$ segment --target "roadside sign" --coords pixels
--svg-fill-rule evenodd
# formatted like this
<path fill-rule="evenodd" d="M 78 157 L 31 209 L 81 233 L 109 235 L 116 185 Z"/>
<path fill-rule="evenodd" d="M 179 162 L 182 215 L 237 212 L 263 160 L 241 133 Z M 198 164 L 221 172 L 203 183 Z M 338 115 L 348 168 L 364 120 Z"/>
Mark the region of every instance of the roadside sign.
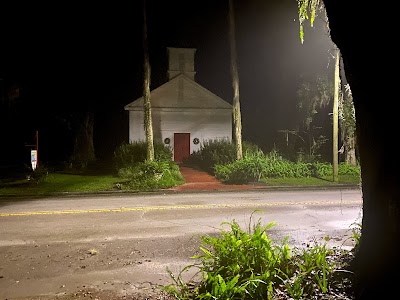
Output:
<path fill-rule="evenodd" d="M 37 165 L 37 150 L 31 150 L 31 161 L 32 169 L 35 170 Z"/>

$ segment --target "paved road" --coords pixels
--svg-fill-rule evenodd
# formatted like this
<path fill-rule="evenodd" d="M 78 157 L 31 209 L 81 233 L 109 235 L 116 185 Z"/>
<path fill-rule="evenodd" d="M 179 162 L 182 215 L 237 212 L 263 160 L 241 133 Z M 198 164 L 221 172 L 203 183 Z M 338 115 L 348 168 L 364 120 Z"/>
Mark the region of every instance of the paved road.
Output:
<path fill-rule="evenodd" d="M 252 212 L 260 209 L 263 213 L 254 213 L 254 221 L 260 219 L 263 224 L 276 223 L 271 229 L 269 235 L 278 242 L 285 236 L 289 235 L 291 244 L 297 246 L 315 241 L 323 243 L 324 237 L 329 236 L 331 246 L 352 247 L 349 228 L 353 222 L 361 221 L 361 191 L 357 189 L 333 189 L 335 190 L 255 191 L 201 193 L 188 193 L 122 194 L 102 196 L 72 196 L 41 199 L 11 200 L 1 199 L 0 204 L 0 299 L 9 299 L 44 294 L 74 292 L 83 286 L 124 291 L 141 288 L 145 286 L 171 283 L 166 267 L 176 274 L 181 268 L 193 262 L 190 256 L 198 253 L 199 235 L 217 234 L 221 228 L 229 229 L 220 222 L 235 220 L 243 226 L 248 226 Z"/>

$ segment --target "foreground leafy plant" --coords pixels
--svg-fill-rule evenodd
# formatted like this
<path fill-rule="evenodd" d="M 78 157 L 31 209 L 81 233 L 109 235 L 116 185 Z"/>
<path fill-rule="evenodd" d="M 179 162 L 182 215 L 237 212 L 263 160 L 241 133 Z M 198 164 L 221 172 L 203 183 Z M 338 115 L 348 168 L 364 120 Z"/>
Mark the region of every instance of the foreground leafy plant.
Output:
<path fill-rule="evenodd" d="M 338 280 L 336 274 L 344 264 L 339 264 L 332 258 L 337 254 L 334 249 L 329 249 L 325 244 L 312 247 L 290 249 L 287 236 L 280 244 L 275 245 L 265 232 L 276 224 L 272 222 L 264 226 L 260 223 L 260 218 L 255 224 L 251 224 L 251 220 L 247 231 L 243 230 L 236 221 L 222 223 L 221 225 L 229 225 L 229 231 L 221 230 L 220 236 L 202 236 L 201 255 L 192 256 L 199 262 L 184 268 L 177 276 L 168 271 L 174 282 L 164 288 L 178 299 L 322 299 L 320 295 L 338 295 L 343 298 L 343 293 L 339 288 L 345 286 L 343 276 Z M 198 268 L 197 274 L 186 283 L 183 279 L 183 274 L 191 268 Z M 342 272 L 348 276 L 351 272 Z M 345 284 L 349 285 L 351 281 L 347 280 Z M 331 297 L 325 299 L 336 299 Z"/>

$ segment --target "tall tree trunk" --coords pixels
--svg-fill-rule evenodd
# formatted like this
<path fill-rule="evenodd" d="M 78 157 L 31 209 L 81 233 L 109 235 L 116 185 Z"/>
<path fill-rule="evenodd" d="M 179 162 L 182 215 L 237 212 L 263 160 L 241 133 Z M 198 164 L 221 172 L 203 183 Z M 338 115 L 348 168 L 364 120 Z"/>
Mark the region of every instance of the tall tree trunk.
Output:
<path fill-rule="evenodd" d="M 95 161 L 95 154 L 93 138 L 94 128 L 94 114 L 91 112 L 86 112 L 83 120 L 78 127 L 74 142 L 74 148 L 72 158 L 72 163 L 82 168 L 84 168 L 91 162 Z"/>
<path fill-rule="evenodd" d="M 354 135 L 349 135 L 344 138 L 345 160 L 345 161 L 348 165 L 355 166 L 357 165 L 356 150 L 356 140 Z"/>
<path fill-rule="evenodd" d="M 154 161 L 154 143 L 153 139 L 152 116 L 151 106 L 150 91 L 150 87 L 151 69 L 149 61 L 148 43 L 147 36 L 147 28 L 146 5 L 146 0 L 144 0 L 143 11 L 144 22 L 143 23 L 143 39 L 144 61 L 144 80 L 143 87 L 144 93 L 143 91 L 144 97 L 144 126 L 146 136 L 147 148 L 147 161 Z"/>
<path fill-rule="evenodd" d="M 374 22 L 374 30 L 385 34 L 371 36 L 368 28 L 369 22 L 366 18 L 370 13 L 371 8 L 369 4 L 358 1 L 336 0 L 324 0 L 329 22 L 332 40 L 340 49 L 344 64 L 346 76 L 351 88 L 356 116 L 356 131 L 361 169 L 363 201 L 362 234 L 359 247 L 356 253 L 354 265 L 357 278 L 357 299 L 395 299 L 399 293 L 397 288 L 400 278 L 400 265 L 398 245 L 400 234 L 400 187 L 398 151 L 390 137 L 398 136 L 398 110 L 394 109 L 393 96 L 397 93 L 395 80 L 387 74 L 386 68 L 392 66 L 395 58 L 395 53 L 387 37 L 394 33 L 395 28 L 391 28 L 384 22 Z M 391 20 L 395 12 L 388 9 L 384 19 Z M 366 51 L 375 55 L 366 60 L 364 55 Z M 382 100 L 387 104 L 382 106 Z"/>
<path fill-rule="evenodd" d="M 235 26 L 234 15 L 233 0 L 229 0 L 229 36 L 230 40 L 231 60 L 231 68 L 233 91 L 233 116 L 235 137 L 236 155 L 236 159 L 239 160 L 243 158 L 242 141 L 242 134 L 241 113 L 239 95 L 239 80 L 237 62 L 236 42 L 235 33 Z"/>
<path fill-rule="evenodd" d="M 339 103 L 339 115 L 341 115 L 340 120 L 340 129 L 342 142 L 343 144 L 342 148 L 343 150 L 339 152 L 344 153 L 344 157 L 346 164 L 353 166 L 357 166 L 356 147 L 355 118 L 354 106 L 353 101 L 351 94 L 351 90 L 349 89 L 347 84 L 343 85 L 344 81 L 341 79 L 341 95 Z M 343 71 L 343 61 L 340 55 L 341 60 L 341 64 L 340 66 L 341 72 L 340 76 L 345 78 L 345 74 Z"/>
<path fill-rule="evenodd" d="M 340 76 L 340 53 L 339 49 L 336 49 L 335 60 L 334 83 L 334 88 L 333 111 L 333 165 L 333 181 L 338 183 L 338 110 L 339 98 Z"/>

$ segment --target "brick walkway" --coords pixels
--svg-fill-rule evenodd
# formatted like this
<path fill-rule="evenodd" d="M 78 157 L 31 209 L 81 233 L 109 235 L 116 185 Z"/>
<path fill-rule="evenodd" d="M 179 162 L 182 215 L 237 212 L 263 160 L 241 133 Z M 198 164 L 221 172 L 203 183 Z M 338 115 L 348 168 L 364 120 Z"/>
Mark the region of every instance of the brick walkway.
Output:
<path fill-rule="evenodd" d="M 203 171 L 198 170 L 188 167 L 184 166 L 180 166 L 180 170 L 182 175 L 185 179 L 186 183 L 176 187 L 170 188 L 170 190 L 183 191 L 205 191 L 228 190 L 237 190 L 261 188 L 265 188 L 266 187 L 261 185 L 243 184 L 233 185 L 229 184 L 225 184 L 218 180 L 213 176 Z"/>

